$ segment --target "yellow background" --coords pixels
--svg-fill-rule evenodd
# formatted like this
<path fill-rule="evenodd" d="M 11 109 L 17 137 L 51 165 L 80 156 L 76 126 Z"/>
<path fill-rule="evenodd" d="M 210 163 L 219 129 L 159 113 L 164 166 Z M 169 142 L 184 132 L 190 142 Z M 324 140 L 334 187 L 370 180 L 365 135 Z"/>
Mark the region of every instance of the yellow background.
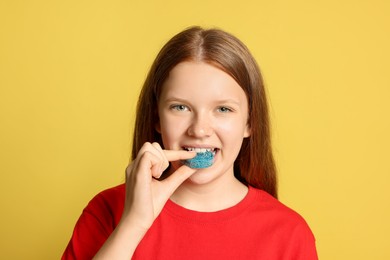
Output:
<path fill-rule="evenodd" d="M 390 136 L 390 73 L 390 2 L 386 0 L 330 0 L 308 1 L 301 0 L 205 1 L 96 0 L 46 1 L 2 0 L 0 4 L 0 199 L 1 259 L 58 259 L 66 246 L 76 221 L 87 202 L 99 191 L 122 182 L 129 155 L 135 104 L 141 84 L 158 50 L 174 34 L 186 27 L 195 24 L 220 27 L 236 35 L 248 45 L 262 68 L 270 98 L 275 153 L 280 173 L 280 200 L 303 215 L 316 235 L 320 259 L 390 259 L 389 241 L 390 227 Z"/>

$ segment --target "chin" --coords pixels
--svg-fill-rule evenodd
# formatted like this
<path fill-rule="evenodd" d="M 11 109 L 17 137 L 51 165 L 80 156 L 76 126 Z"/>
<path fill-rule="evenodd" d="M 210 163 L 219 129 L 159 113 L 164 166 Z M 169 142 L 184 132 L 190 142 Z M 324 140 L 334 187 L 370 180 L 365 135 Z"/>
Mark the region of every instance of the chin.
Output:
<path fill-rule="evenodd" d="M 189 183 L 193 185 L 205 185 L 210 184 L 215 182 L 219 179 L 223 178 L 223 175 L 216 175 L 217 171 L 215 169 L 211 170 L 211 169 L 206 168 L 204 169 L 200 169 L 188 178 L 185 182 L 185 183 Z"/>

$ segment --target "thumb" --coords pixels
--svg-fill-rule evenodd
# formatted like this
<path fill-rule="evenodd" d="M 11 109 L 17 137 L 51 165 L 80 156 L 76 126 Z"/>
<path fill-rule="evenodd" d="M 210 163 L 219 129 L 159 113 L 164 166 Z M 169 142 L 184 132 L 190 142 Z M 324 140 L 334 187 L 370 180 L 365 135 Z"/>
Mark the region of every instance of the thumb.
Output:
<path fill-rule="evenodd" d="M 173 193 L 181 184 L 193 174 L 196 172 L 196 169 L 193 169 L 185 165 L 183 165 L 179 168 L 167 178 L 164 180 L 162 181 L 165 182 L 169 186 L 169 190 Z"/>

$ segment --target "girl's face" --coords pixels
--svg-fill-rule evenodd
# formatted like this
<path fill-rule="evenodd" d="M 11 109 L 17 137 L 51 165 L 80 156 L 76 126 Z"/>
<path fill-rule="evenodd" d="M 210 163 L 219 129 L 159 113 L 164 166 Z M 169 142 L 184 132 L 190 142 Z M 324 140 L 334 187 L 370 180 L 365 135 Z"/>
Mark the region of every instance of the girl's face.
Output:
<path fill-rule="evenodd" d="M 223 71 L 213 66 L 203 62 L 181 62 L 171 70 L 169 76 L 162 86 L 162 90 L 158 105 L 159 121 L 156 127 L 157 131 L 162 135 L 164 149 L 177 150 L 192 148 L 206 148 L 216 151 L 212 167 L 198 170 L 189 180 L 199 184 L 207 183 L 220 178 L 232 178 L 234 162 L 240 150 L 244 138 L 250 136 L 250 130 L 248 126 L 248 101 L 243 90 L 232 77 Z M 173 162 L 171 169 L 177 169 L 182 162 Z"/>

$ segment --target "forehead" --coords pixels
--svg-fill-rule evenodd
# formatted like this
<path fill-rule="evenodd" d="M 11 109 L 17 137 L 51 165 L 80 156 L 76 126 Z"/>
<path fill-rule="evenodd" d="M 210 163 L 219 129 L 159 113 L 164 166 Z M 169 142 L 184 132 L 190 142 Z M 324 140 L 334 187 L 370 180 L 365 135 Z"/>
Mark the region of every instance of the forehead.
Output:
<path fill-rule="evenodd" d="M 199 96 L 203 99 L 213 98 L 228 99 L 236 99 L 242 102 L 247 102 L 245 92 L 241 87 L 229 74 L 218 68 L 207 63 L 201 62 L 182 62 L 175 66 L 170 72 L 162 87 L 161 98 L 163 99 L 171 96 L 188 97 L 194 98 Z"/>

